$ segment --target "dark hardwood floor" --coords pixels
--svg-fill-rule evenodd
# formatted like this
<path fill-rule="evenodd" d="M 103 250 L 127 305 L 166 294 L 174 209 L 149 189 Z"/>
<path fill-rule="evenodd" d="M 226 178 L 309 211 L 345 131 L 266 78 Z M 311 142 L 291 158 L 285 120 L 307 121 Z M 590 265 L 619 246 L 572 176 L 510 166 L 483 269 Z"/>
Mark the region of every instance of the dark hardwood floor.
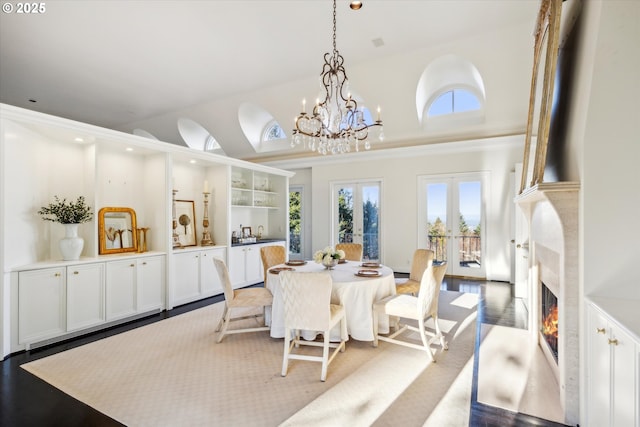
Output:
<path fill-rule="evenodd" d="M 24 370 L 20 368 L 21 364 L 54 354 L 72 348 L 190 311 L 222 300 L 223 296 L 216 296 L 152 316 L 78 338 L 45 347 L 11 355 L 2 362 L 2 380 L 0 385 L 1 415 L 0 426 L 120 426 L 118 422 L 65 394 Z M 476 293 L 480 294 L 480 304 L 478 310 L 478 336 L 480 329 L 480 323 L 485 323 L 522 328 L 526 328 L 526 312 L 522 303 L 512 296 L 511 285 L 505 283 L 480 281 L 451 278 L 445 278 L 442 289 Z M 475 359 L 471 406 L 469 426 L 563 426 L 556 423 L 538 418 L 495 408 L 477 402 L 477 380 L 478 358 Z M 479 348 L 478 340 L 476 340 L 476 356 Z"/>

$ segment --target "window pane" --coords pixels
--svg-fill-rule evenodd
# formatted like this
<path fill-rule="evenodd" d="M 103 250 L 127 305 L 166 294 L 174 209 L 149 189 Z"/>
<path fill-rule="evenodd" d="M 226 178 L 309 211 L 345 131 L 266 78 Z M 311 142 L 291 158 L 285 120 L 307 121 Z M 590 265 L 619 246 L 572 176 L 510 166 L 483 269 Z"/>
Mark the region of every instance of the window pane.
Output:
<path fill-rule="evenodd" d="M 463 90 L 454 90 L 454 112 L 460 112 L 476 110 L 480 109 L 480 104 L 477 98 L 471 93 L 467 91 Z"/>
<path fill-rule="evenodd" d="M 446 114 L 451 114 L 453 111 L 453 93 L 454 92 L 450 91 L 445 93 L 436 99 L 431 105 L 428 112 L 428 116 L 434 116 Z"/>

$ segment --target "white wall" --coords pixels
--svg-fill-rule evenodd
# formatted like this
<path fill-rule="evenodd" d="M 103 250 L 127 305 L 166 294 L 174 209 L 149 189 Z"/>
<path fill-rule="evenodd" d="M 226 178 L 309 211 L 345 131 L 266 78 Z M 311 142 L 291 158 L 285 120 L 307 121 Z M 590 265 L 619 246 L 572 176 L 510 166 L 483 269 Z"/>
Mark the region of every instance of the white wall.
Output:
<path fill-rule="evenodd" d="M 640 300 L 640 289 L 634 267 L 638 261 L 638 245 L 640 241 L 640 168 L 638 164 L 640 157 L 640 108 L 637 103 L 640 98 L 640 24 L 640 1 L 601 1 L 600 20 L 593 62 L 591 91 L 584 135 L 582 177 L 583 277 L 585 294 L 597 293 L 610 295 L 612 289 Z M 598 7 L 586 2 L 588 7 Z"/>
<path fill-rule="evenodd" d="M 513 192 L 509 177 L 516 163 L 522 160 L 523 136 L 514 137 L 431 145 L 416 149 L 398 150 L 386 153 L 382 156 L 374 152 L 338 157 L 320 157 L 310 166 L 311 174 L 297 174 L 292 183 L 304 183 L 306 187 L 311 189 L 312 217 L 311 244 L 314 251 L 330 244 L 331 214 L 330 209 L 331 183 L 335 181 L 371 179 L 383 179 L 382 209 L 382 261 L 398 272 L 408 272 L 413 253 L 417 246 L 417 177 L 423 175 L 448 174 L 471 172 L 488 172 L 486 199 L 486 269 L 488 279 L 510 281 L 511 257 L 510 228 L 513 203 Z M 286 168 L 286 164 L 278 163 L 278 167 Z"/>

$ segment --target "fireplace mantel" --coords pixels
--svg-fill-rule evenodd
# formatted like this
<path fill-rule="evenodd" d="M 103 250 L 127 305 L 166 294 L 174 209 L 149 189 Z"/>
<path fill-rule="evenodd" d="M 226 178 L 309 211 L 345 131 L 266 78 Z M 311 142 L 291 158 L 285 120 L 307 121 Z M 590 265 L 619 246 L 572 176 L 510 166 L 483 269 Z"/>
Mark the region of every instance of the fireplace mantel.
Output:
<path fill-rule="evenodd" d="M 564 182 L 540 183 L 525 190 L 515 198 L 516 203 L 522 206 L 530 205 L 545 200 L 549 201 L 553 204 L 554 200 L 566 193 L 577 192 L 580 190 L 580 182 L 566 181 Z"/>

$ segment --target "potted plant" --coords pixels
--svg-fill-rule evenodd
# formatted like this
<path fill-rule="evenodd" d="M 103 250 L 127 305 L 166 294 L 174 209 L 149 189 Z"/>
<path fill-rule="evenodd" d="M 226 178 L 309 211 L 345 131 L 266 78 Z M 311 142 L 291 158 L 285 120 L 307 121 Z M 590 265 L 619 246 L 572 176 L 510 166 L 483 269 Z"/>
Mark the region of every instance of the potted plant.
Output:
<path fill-rule="evenodd" d="M 45 221 L 50 221 L 59 223 L 65 225 L 65 237 L 59 241 L 60 249 L 64 260 L 77 260 L 82 252 L 84 241 L 78 234 L 78 225 L 92 220 L 93 216 L 91 209 L 85 202 L 84 196 L 79 196 L 75 202 L 64 199 L 60 200 L 58 196 L 54 196 L 54 202 L 42 207 L 38 212 Z"/>

